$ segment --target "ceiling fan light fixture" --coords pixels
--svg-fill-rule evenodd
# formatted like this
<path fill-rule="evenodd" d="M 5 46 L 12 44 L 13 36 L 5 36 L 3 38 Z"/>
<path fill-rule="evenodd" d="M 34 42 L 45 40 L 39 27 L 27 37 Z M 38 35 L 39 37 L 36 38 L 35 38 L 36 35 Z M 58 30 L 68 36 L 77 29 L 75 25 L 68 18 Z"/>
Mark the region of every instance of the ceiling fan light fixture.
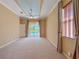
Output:
<path fill-rule="evenodd" d="M 33 17 L 31 16 L 28 18 L 35 19 L 40 18 L 37 16 Z"/>
<path fill-rule="evenodd" d="M 23 14 L 22 10 L 20 13 Z"/>
<path fill-rule="evenodd" d="M 29 14 L 32 14 L 32 9 L 30 9 L 29 12 Z"/>

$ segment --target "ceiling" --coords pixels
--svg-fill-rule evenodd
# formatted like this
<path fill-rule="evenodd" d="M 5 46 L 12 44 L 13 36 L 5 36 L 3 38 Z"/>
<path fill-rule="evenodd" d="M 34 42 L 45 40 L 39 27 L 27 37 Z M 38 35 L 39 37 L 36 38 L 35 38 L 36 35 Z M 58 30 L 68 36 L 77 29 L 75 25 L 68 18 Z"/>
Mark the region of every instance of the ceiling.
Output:
<path fill-rule="evenodd" d="M 0 0 L 0 3 L 7 7 L 9 9 L 17 15 L 19 16 L 30 17 L 36 17 L 34 18 L 38 17 L 36 18 L 41 17 L 45 17 L 49 15 L 50 12 L 51 14 L 51 12 L 57 4 L 59 1 L 60 0 Z"/>

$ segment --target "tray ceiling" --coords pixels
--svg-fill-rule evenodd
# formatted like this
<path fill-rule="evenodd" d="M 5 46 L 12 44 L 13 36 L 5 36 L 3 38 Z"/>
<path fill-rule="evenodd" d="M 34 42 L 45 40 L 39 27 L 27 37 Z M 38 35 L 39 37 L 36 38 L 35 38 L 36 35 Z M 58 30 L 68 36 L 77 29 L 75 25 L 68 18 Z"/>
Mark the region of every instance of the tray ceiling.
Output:
<path fill-rule="evenodd" d="M 9 9 L 15 13 L 19 16 L 30 17 L 45 17 L 49 14 L 52 9 L 53 11 L 53 9 L 57 4 L 59 0 L 0 0 L 0 3 L 4 5 Z"/>

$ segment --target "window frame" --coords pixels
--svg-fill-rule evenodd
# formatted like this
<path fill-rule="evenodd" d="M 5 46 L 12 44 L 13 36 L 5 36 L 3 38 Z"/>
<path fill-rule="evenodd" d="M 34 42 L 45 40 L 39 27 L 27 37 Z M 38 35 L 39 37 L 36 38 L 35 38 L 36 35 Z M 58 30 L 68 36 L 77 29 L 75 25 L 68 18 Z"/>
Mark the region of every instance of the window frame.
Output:
<path fill-rule="evenodd" d="M 63 37 L 67 37 L 68 38 L 74 39 L 75 38 L 75 24 L 74 24 L 74 15 L 73 15 L 73 19 L 68 19 L 71 18 L 72 15 L 69 16 L 69 14 L 66 15 L 66 17 L 62 16 L 62 20 L 61 23 L 62 23 L 62 35 Z M 72 4 L 72 1 L 69 2 L 68 4 L 65 5 L 64 7 L 62 8 L 62 14 L 65 15 L 64 13 L 64 8 L 67 8 L 68 9 L 69 5 Z M 71 31 L 71 25 L 73 27 L 73 31 L 72 32 L 70 32 Z M 66 10 L 65 12 L 67 12 L 68 14 L 69 10 Z M 69 33 L 67 33 L 67 29 L 68 29 Z M 71 24 L 70 22 L 73 22 L 73 24 Z M 71 33 L 73 33 L 73 38 Z M 68 25 L 68 28 L 67 28 L 67 25 Z M 63 28 L 63 26 L 66 26 Z M 63 29 L 64 29 L 64 32 L 63 32 Z M 66 35 L 68 34 L 69 36 Z M 66 18 L 68 18 L 67 20 Z M 65 18 L 66 20 L 64 20 Z M 67 24 L 65 24 L 66 22 Z M 73 9 L 73 8 L 71 7 Z M 63 34 L 65 34 L 63 35 Z M 69 17 L 68 16 L 69 16 Z M 73 25 L 73 26 L 72 25 Z"/>

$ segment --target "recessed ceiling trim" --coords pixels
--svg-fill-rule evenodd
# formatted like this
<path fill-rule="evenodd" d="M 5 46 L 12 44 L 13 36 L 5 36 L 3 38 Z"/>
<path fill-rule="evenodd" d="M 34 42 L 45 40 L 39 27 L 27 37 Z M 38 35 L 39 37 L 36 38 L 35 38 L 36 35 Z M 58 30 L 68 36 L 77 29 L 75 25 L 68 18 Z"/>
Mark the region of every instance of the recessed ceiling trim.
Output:
<path fill-rule="evenodd" d="M 4 3 L 0 1 L 0 5 L 1 4 L 8 9 L 18 16 L 14 10 L 9 7 Z"/>
<path fill-rule="evenodd" d="M 9 0 L 0 0 L 0 3 L 13 12 L 14 13 L 19 16 L 30 17 L 28 11 L 32 7 L 33 10 L 33 17 L 38 17 L 39 16 L 39 17 L 47 17 L 53 10 L 57 5 L 60 0 L 30 0 L 31 2 L 29 2 L 31 4 L 31 3 L 34 4 L 33 6 L 29 6 L 28 2 L 29 0 L 25 0 L 25 5 L 24 8 L 21 8 L 23 5 L 22 6 L 20 5 L 21 2 L 23 3 L 22 0 L 10 0 L 10 1 Z M 23 12 L 23 14 L 20 13 Z M 54 2 L 56 2 L 54 3 Z M 36 5 L 38 5 L 36 6 Z M 36 8 L 34 9 L 34 8 Z M 26 3 L 27 3 L 27 4 Z M 35 4 L 36 3 L 36 4 Z M 27 5 L 27 6 L 26 5 Z M 26 7 L 26 8 L 25 7 Z M 25 9 L 24 8 L 25 8 Z"/>
<path fill-rule="evenodd" d="M 51 9 L 47 16 L 49 16 L 51 13 L 55 8 L 58 4 L 60 0 L 58 0 L 55 4 Z"/>
<path fill-rule="evenodd" d="M 14 0 L 15 2 L 21 9 L 23 13 L 25 13 L 26 16 L 29 16 L 27 14 L 20 6 L 20 5 L 17 0 Z"/>
<path fill-rule="evenodd" d="M 40 10 L 41 6 L 40 8 L 41 4 L 41 1 L 43 0 L 15 0 L 16 4 L 21 8 L 26 15 L 30 17 L 30 15 L 29 10 L 32 9 L 32 16 L 34 17 L 38 16 L 37 17 L 39 16 L 40 18 L 40 14 L 41 10 L 40 12 L 41 8 Z M 30 4 L 31 4 L 31 5 L 30 6 Z"/>
<path fill-rule="evenodd" d="M 44 0 L 41 0 L 40 5 L 40 17 L 41 15 L 42 8 L 44 1 Z"/>

